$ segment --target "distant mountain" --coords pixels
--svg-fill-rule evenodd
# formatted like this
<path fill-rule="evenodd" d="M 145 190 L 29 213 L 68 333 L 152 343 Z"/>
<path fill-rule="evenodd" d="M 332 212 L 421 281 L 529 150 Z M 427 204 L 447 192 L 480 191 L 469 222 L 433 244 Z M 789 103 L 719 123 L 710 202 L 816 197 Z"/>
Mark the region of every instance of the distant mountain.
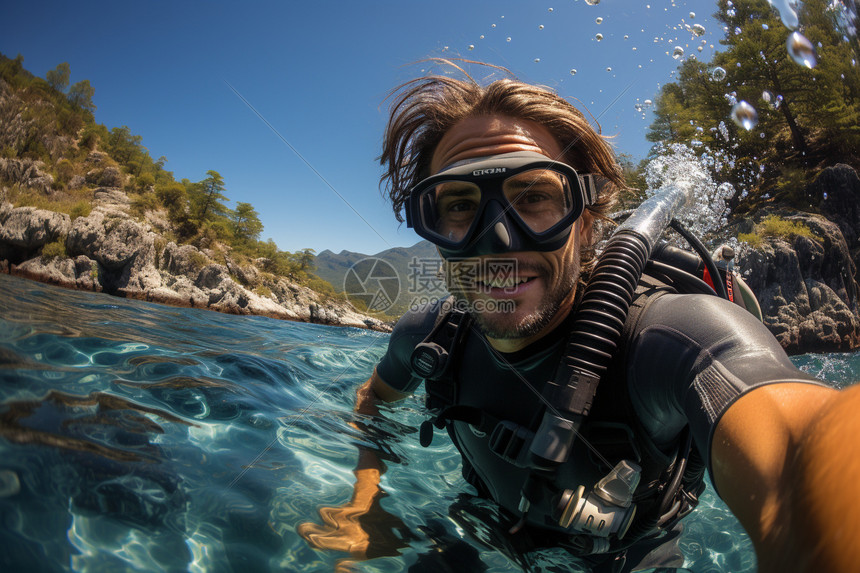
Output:
<path fill-rule="evenodd" d="M 377 309 L 391 316 L 398 316 L 407 310 L 412 302 L 446 295 L 443 282 L 436 277 L 441 261 L 435 246 L 423 240 L 410 247 L 396 247 L 371 255 L 344 250 L 336 254 L 330 250 L 321 251 L 315 258 L 315 274 L 333 285 L 336 291 L 346 293 L 351 302 L 356 305 L 356 299 L 364 302 L 370 311 Z"/>

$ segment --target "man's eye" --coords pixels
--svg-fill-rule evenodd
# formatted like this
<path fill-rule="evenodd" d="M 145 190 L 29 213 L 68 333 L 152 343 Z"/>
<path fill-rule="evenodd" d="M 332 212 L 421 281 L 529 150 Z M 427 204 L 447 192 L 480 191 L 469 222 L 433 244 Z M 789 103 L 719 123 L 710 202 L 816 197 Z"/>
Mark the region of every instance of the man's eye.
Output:
<path fill-rule="evenodd" d="M 474 203 L 470 201 L 457 201 L 450 204 L 446 209 L 448 212 L 455 213 L 462 213 L 476 209 Z"/>

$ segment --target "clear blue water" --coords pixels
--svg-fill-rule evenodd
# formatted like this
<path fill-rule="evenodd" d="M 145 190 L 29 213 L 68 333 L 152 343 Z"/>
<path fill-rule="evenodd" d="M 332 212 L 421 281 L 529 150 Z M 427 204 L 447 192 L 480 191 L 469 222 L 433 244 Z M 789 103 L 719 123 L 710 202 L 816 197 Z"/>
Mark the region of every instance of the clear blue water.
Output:
<path fill-rule="evenodd" d="M 312 550 L 295 531 L 299 523 L 319 520 L 319 507 L 343 505 L 350 497 L 358 444 L 368 444 L 366 437 L 351 427 L 355 387 L 364 382 L 387 346 L 387 334 L 177 308 L 60 289 L 0 274 L 0 571 L 333 571 L 346 554 Z M 404 571 L 435 548 L 440 537 L 460 538 L 463 531 L 449 517 L 449 508 L 467 487 L 460 475 L 458 454 L 445 439 L 437 439 L 429 450 L 419 447 L 415 429 L 423 420 L 421 395 L 386 413 L 388 421 L 372 423 L 377 435 L 386 435 L 388 469 L 382 484 L 388 494 L 381 503 L 397 540 L 389 555 L 350 565 L 357 571 Z M 756 570 L 750 542 L 724 505 L 709 492 L 697 512 L 689 518 L 682 544 L 693 572 Z M 807 355 L 796 359 L 798 365 L 840 386 L 860 378 L 860 354 L 844 355 Z M 504 554 L 468 540 L 489 572 L 520 570 Z M 567 571 L 563 557 L 551 553 L 539 559 L 544 571 Z"/>

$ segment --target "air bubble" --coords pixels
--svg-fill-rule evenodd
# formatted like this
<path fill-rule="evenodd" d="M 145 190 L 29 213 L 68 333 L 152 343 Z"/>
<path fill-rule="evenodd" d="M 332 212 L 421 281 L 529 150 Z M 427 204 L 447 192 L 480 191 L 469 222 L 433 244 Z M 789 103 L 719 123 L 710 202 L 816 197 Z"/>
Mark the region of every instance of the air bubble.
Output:
<path fill-rule="evenodd" d="M 680 46 L 676 46 L 673 51 L 672 56 L 675 60 L 679 59 L 684 56 L 684 49 Z"/>
<path fill-rule="evenodd" d="M 585 0 L 585 2 L 586 4 L 591 6 L 598 5 L 600 1 L 601 0 Z"/>
<path fill-rule="evenodd" d="M 595 38 L 598 42 L 602 40 L 603 39 L 603 35 L 601 33 L 597 33 L 595 36 Z"/>
<path fill-rule="evenodd" d="M 571 69 L 570 71 L 570 75 L 573 76 L 575 76 L 577 72 L 577 70 L 575 69 Z"/>
<path fill-rule="evenodd" d="M 786 45 L 788 51 L 794 61 L 800 65 L 810 68 L 814 68 L 817 64 L 817 57 L 814 47 L 808 39 L 800 33 L 795 31 L 788 37 Z"/>
<path fill-rule="evenodd" d="M 603 22 L 603 18 L 602 17 L 598 17 L 595 19 L 595 23 L 599 25 L 600 24 Z"/>
<path fill-rule="evenodd" d="M 694 36 L 698 37 L 703 36 L 706 32 L 706 30 L 704 26 L 700 24 L 694 24 L 691 28 L 691 30 Z"/>
<path fill-rule="evenodd" d="M 512 38 L 511 37 L 507 37 L 506 40 L 507 42 L 511 42 Z"/>
<path fill-rule="evenodd" d="M 540 58 L 535 58 L 534 61 L 535 63 L 539 63 L 540 62 Z"/>
<path fill-rule="evenodd" d="M 697 47 L 697 51 L 702 52 L 703 50 L 703 45 L 702 47 L 701 45 Z"/>
<path fill-rule="evenodd" d="M 543 30 L 544 29 L 544 25 L 539 25 L 539 30 Z"/>
<path fill-rule="evenodd" d="M 623 39 L 625 40 L 629 39 L 629 35 L 624 35 Z M 853 60 L 852 61 L 853 63 Z"/>
<path fill-rule="evenodd" d="M 606 70 L 607 72 L 611 72 L 612 70 L 612 68 L 611 67 L 607 67 Z"/>
<path fill-rule="evenodd" d="M 689 18 L 692 19 L 694 19 L 696 16 L 695 12 L 690 12 L 689 14 Z"/>
<path fill-rule="evenodd" d="M 486 37 L 484 35 L 480 35 L 479 38 L 479 39 L 483 39 L 482 40 Z"/>
<path fill-rule="evenodd" d="M 710 77 L 712 81 L 723 81 L 726 77 L 726 70 L 718 66 L 711 69 L 710 73 Z"/>
<path fill-rule="evenodd" d="M 779 13 L 782 22 L 789 30 L 796 30 L 799 24 L 798 18 L 797 14 L 791 4 L 795 1 L 793 0 L 769 0 L 769 1 Z"/>
<path fill-rule="evenodd" d="M 734 105 L 731 112 L 731 118 L 738 126 L 742 127 L 748 131 L 755 127 L 758 122 L 758 117 L 755 108 L 743 99 Z"/>
<path fill-rule="evenodd" d="M 553 12 L 554 10 L 551 6 L 549 9 L 548 7 L 548 12 Z"/>
<path fill-rule="evenodd" d="M 742 29 L 740 27 L 736 27 L 734 30 L 734 34 L 736 35 L 740 35 L 742 33 Z"/>
<path fill-rule="evenodd" d="M 471 44 L 468 46 L 468 50 L 474 50 L 475 46 L 472 44 Z"/>
<path fill-rule="evenodd" d="M 761 98 L 767 103 L 771 103 L 772 99 L 773 101 L 773 96 L 771 92 L 770 92 L 766 90 L 762 92 Z"/>

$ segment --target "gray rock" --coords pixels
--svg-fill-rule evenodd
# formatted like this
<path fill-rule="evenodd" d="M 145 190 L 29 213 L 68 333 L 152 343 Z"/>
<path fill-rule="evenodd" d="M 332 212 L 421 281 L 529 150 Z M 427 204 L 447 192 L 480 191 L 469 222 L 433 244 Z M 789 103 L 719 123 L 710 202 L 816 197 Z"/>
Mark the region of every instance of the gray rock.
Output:
<path fill-rule="evenodd" d="M 86 179 L 82 176 L 78 175 L 74 175 L 71 179 L 68 184 L 68 190 L 75 190 L 83 187 L 86 183 Z"/>
<path fill-rule="evenodd" d="M 40 161 L 35 161 L 31 159 L 4 158 L 0 157 L 0 177 L 12 183 L 16 183 L 23 186 L 38 190 L 47 195 L 53 192 L 52 186 L 54 181 L 53 176 L 43 171 L 44 164 Z"/>
<path fill-rule="evenodd" d="M 39 257 L 28 260 L 12 269 L 13 274 L 54 285 L 82 290 L 101 291 L 102 287 L 98 280 L 98 267 L 96 262 L 84 256 L 73 259 L 65 258 L 57 258 L 47 259 Z"/>
<path fill-rule="evenodd" d="M 161 269 L 172 275 L 183 275 L 190 278 L 196 279 L 200 272 L 209 262 L 207 258 L 195 247 L 191 245 L 186 245 L 178 246 L 173 242 L 169 242 L 161 254 Z"/>
<path fill-rule="evenodd" d="M 68 215 L 29 207 L 12 208 L 11 204 L 6 203 L 0 210 L 0 243 L 21 251 L 23 255 L 32 253 L 46 244 L 60 239 L 71 230 L 71 221 Z"/>
<path fill-rule="evenodd" d="M 195 281 L 195 286 L 202 289 L 214 289 L 220 286 L 222 282 L 229 281 L 233 282 L 229 275 L 227 267 L 215 264 L 210 264 L 201 269 Z"/>
<path fill-rule="evenodd" d="M 744 279 L 756 295 L 760 303 L 766 324 L 788 353 L 847 351 L 860 347 L 860 318 L 857 313 L 857 299 L 853 276 L 853 265 L 844 238 L 836 225 L 820 216 L 807 214 L 784 214 L 785 218 L 805 223 L 818 237 L 819 241 L 797 235 L 791 242 L 778 238 L 767 238 L 761 247 L 742 253 L 738 260 L 739 266 L 744 269 Z"/>
<path fill-rule="evenodd" d="M 161 285 L 161 276 L 155 266 L 154 234 L 145 230 L 141 225 L 128 218 L 110 217 L 99 211 L 94 211 L 87 217 L 80 217 L 75 220 L 66 241 L 66 250 L 72 256 L 84 255 L 97 261 L 102 273 L 100 281 L 106 292 L 130 294 L 141 294 L 147 289 Z"/>
<path fill-rule="evenodd" d="M 124 177 L 119 169 L 113 166 L 109 166 L 103 170 L 98 181 L 99 185 L 107 187 L 121 187 L 124 182 Z"/>

